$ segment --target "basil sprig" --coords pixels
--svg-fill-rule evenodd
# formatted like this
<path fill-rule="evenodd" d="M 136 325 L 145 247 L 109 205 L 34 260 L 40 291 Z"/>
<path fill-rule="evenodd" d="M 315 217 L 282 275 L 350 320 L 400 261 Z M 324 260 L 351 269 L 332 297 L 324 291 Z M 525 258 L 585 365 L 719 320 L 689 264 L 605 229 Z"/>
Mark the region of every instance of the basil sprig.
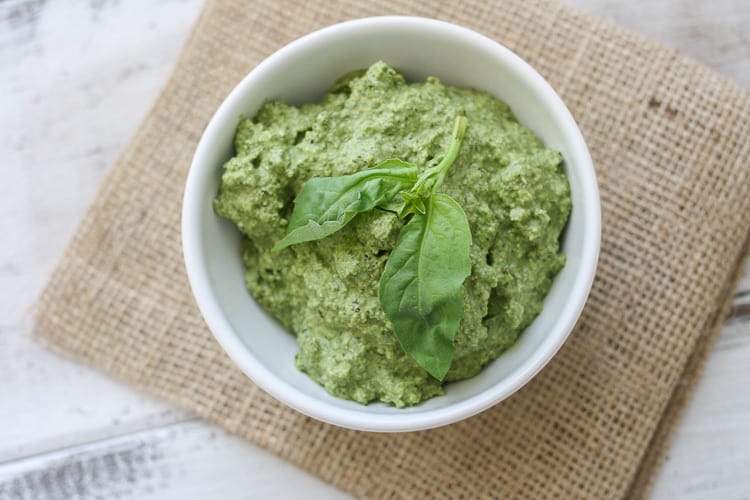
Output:
<path fill-rule="evenodd" d="M 403 226 L 380 279 L 379 296 L 381 305 L 402 348 L 428 373 L 439 380 L 444 379 L 451 365 L 454 338 L 464 312 L 462 285 L 471 270 L 470 254 L 471 234 L 466 216 L 460 205 L 446 194 L 438 193 L 447 171 L 457 158 L 466 129 L 466 119 L 460 115 L 455 122 L 450 145 L 444 159 L 438 165 L 425 169 L 420 175 L 415 165 L 399 160 L 387 160 L 370 169 L 345 176 L 309 179 L 294 200 L 294 206 L 285 237 L 273 246 L 276 251 L 294 244 L 321 239 L 341 229 L 357 214 L 379 207 L 390 209 L 399 207 L 399 217 L 404 218 L 411 215 L 411 219 Z"/>

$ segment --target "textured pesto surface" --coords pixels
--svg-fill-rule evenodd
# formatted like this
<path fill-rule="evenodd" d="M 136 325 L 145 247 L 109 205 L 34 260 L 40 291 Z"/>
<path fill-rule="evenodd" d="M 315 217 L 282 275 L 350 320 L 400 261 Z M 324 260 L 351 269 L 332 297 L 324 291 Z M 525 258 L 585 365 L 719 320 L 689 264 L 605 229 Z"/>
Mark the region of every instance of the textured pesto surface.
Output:
<path fill-rule="evenodd" d="M 217 213 L 234 221 L 245 235 L 243 255 L 247 287 L 256 300 L 296 335 L 299 345 L 295 365 L 336 396 L 364 403 L 378 400 L 401 407 L 415 404 L 443 392 L 442 383 L 431 377 L 403 352 L 390 328 L 378 300 L 378 280 L 403 223 L 392 213 L 380 210 L 358 216 L 344 229 L 322 240 L 293 246 L 274 254 L 269 250 L 283 236 L 295 194 L 310 177 L 348 174 L 373 166 L 387 158 L 398 158 L 425 167 L 439 163 L 449 143 L 454 117 L 464 113 L 469 125 L 459 157 L 449 171 L 442 189 L 464 207 L 472 232 L 472 273 L 464 284 L 465 313 L 456 336 L 454 358 L 446 382 L 471 377 L 506 350 L 541 311 L 542 301 L 566 258 L 559 250 L 559 238 L 571 208 L 569 186 L 561 167 L 561 154 L 545 148 L 533 134 L 518 123 L 508 106 L 486 93 L 445 86 L 432 77 L 423 83 L 407 84 L 402 76 L 384 63 L 376 63 L 363 73 L 343 78 L 320 103 L 297 108 L 278 101 L 264 105 L 253 119 L 241 119 L 235 139 L 236 155 L 225 164 L 220 193 L 214 204 Z"/>

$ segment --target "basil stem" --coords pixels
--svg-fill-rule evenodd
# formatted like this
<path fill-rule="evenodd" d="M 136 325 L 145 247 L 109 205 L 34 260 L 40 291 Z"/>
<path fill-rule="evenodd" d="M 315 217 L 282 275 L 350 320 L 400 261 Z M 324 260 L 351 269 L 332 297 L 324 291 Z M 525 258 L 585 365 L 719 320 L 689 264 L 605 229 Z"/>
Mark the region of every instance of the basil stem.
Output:
<path fill-rule="evenodd" d="M 412 188 L 410 192 L 415 193 L 419 196 L 424 198 L 435 192 L 441 185 L 447 171 L 452 165 L 457 157 L 467 128 L 467 119 L 463 116 L 459 115 L 455 120 L 450 144 L 447 152 L 445 156 L 439 164 L 425 170 Z"/>

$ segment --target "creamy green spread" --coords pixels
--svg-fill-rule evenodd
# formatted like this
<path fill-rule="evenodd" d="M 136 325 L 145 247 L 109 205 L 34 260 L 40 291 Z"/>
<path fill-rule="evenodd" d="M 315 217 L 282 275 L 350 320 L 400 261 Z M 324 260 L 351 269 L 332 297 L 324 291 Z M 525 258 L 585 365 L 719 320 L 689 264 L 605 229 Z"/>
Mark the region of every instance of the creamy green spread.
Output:
<path fill-rule="evenodd" d="M 265 104 L 252 119 L 241 118 L 235 137 L 236 155 L 225 163 L 219 195 L 213 205 L 218 214 L 233 221 L 243 234 L 243 259 L 246 266 L 245 284 L 254 298 L 298 338 L 297 367 L 335 396 L 364 404 L 378 400 L 403 408 L 443 393 L 443 383 L 471 377 L 509 348 L 542 309 L 543 300 L 566 259 L 558 242 L 571 208 L 569 185 L 563 171 L 561 153 L 546 148 L 532 132 L 518 123 L 509 106 L 485 92 L 443 85 L 436 77 L 421 83 L 407 83 L 402 75 L 381 61 L 366 70 L 342 77 L 320 102 L 297 107 L 278 101 Z M 380 209 L 359 215 L 345 228 L 322 240 L 299 244 L 272 254 L 271 249 L 284 235 L 295 196 L 309 178 L 351 174 L 394 157 L 426 168 L 438 164 L 449 144 L 454 116 L 465 115 L 469 124 L 459 156 L 448 172 L 441 190 L 463 206 L 472 232 L 471 274 L 463 284 L 464 314 L 456 334 L 451 368 L 443 382 L 431 377 L 400 346 L 378 301 L 378 281 L 404 221 L 394 213 Z"/>

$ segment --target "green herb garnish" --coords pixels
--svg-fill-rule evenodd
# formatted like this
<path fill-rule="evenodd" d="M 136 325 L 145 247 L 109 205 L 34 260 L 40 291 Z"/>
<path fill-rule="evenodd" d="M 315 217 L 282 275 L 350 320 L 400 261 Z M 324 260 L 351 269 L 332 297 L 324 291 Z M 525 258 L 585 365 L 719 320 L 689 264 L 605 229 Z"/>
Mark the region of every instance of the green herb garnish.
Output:
<path fill-rule="evenodd" d="M 285 237 L 273 246 L 276 251 L 294 244 L 321 239 L 343 228 L 356 214 L 369 211 L 377 207 L 398 211 L 400 218 L 412 217 L 401 230 L 397 242 L 388 259 L 380 281 L 379 296 L 381 305 L 391 323 L 401 346 L 422 367 L 435 378 L 443 380 L 450 367 L 453 351 L 453 341 L 464 312 L 462 285 L 471 270 L 470 254 L 471 234 L 465 213 L 457 202 L 445 194 L 437 193 L 448 170 L 458 155 L 466 129 L 466 119 L 460 115 L 455 122 L 450 145 L 444 158 L 438 165 L 425 169 L 421 174 L 415 165 L 399 160 L 387 160 L 370 169 L 345 176 L 309 179 L 294 200 L 294 206 Z"/>
<path fill-rule="evenodd" d="M 369 211 L 376 207 L 386 207 L 400 192 L 413 186 L 418 179 L 418 170 L 416 166 L 399 160 L 387 160 L 372 168 L 349 175 L 323 178 L 315 177 L 306 182 L 294 201 L 294 209 L 289 221 L 285 237 L 272 248 L 276 251 L 291 245 L 324 238 L 344 227 L 356 214 Z"/>

